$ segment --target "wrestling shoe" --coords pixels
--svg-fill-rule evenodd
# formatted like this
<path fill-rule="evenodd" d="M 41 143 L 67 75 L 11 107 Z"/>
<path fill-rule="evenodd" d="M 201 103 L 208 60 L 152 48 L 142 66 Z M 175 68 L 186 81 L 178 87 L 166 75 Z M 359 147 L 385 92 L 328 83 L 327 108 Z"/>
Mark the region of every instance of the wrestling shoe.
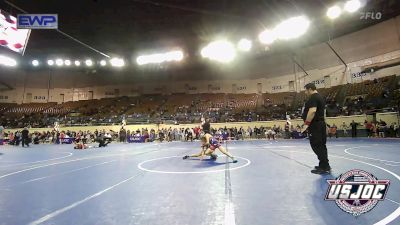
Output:
<path fill-rule="evenodd" d="M 311 173 L 318 174 L 329 174 L 331 172 L 330 168 L 325 168 L 327 169 L 323 168 L 322 168 L 318 167 L 320 168 L 311 170 Z"/>

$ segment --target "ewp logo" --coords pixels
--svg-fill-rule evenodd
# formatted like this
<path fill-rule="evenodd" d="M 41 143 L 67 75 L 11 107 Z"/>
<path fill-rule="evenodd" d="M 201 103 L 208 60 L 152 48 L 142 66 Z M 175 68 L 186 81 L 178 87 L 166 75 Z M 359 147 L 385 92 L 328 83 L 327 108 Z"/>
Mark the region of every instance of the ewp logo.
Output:
<path fill-rule="evenodd" d="M 17 28 L 20 29 L 58 29 L 58 15 L 56 14 L 18 14 L 17 19 Z"/>

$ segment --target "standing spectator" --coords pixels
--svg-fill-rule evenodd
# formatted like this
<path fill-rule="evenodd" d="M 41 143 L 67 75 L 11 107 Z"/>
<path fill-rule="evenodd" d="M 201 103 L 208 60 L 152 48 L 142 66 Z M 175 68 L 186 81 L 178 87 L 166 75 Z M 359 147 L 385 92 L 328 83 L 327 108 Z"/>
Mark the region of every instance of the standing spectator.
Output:
<path fill-rule="evenodd" d="M 18 146 L 19 146 L 21 139 L 21 132 L 17 131 L 16 133 L 15 131 L 15 145 Z"/>
<path fill-rule="evenodd" d="M 146 129 L 143 134 L 144 143 L 145 142 L 149 142 L 150 135 L 149 134 L 147 129 Z"/>
<path fill-rule="evenodd" d="M 378 126 L 376 122 L 372 124 L 372 129 L 371 127 L 372 131 L 372 135 L 373 137 L 377 137 L 378 135 Z"/>
<path fill-rule="evenodd" d="M 389 132 L 387 133 L 389 133 L 389 137 L 396 137 L 395 128 L 395 123 L 392 123 L 389 128 Z"/>
<path fill-rule="evenodd" d="M 367 122 L 369 121 L 365 120 L 364 125 L 365 125 L 365 129 L 367 134 L 367 136 L 369 139 L 372 135 L 372 131 L 371 133 L 372 129 L 372 122 Z"/>
<path fill-rule="evenodd" d="M 249 138 L 251 138 L 253 134 L 253 131 L 251 127 L 249 126 L 247 130 L 247 135 L 248 133 Z"/>
<path fill-rule="evenodd" d="M 26 144 L 27 147 L 29 147 L 29 131 L 27 127 L 26 126 L 22 132 L 22 146 L 23 148 Z"/>
<path fill-rule="evenodd" d="M 185 141 L 186 141 L 186 133 L 185 128 L 181 128 L 180 132 L 181 138 L 180 136 L 180 140 Z"/>
<path fill-rule="evenodd" d="M 198 126 L 194 128 L 195 138 L 196 139 L 198 140 L 199 139 L 200 131 L 200 126 L 199 128 Z"/>
<path fill-rule="evenodd" d="M 360 124 L 356 123 L 353 119 L 352 122 L 350 125 L 352 129 L 352 138 L 358 137 L 357 136 L 357 126 Z"/>
<path fill-rule="evenodd" d="M 182 134 L 181 133 L 181 129 L 177 128 L 174 129 L 176 129 L 175 133 L 175 137 L 177 141 L 181 141 Z"/>
<path fill-rule="evenodd" d="M 0 145 L 3 145 L 4 133 L 4 127 L 0 125 Z"/>
<path fill-rule="evenodd" d="M 193 132 L 191 128 L 187 128 L 185 132 L 186 137 L 186 141 L 189 141 L 189 139 L 192 143 L 193 139 Z"/>
<path fill-rule="evenodd" d="M 123 126 L 122 126 L 119 133 L 120 142 L 125 143 L 126 141 L 126 137 L 127 133 Z"/>
<path fill-rule="evenodd" d="M 344 121 L 343 122 L 341 126 L 342 131 L 343 129 L 343 136 L 346 137 L 347 137 L 348 133 L 348 127 Z"/>
<path fill-rule="evenodd" d="M 243 127 L 239 127 L 241 128 L 238 130 L 238 139 L 240 139 L 244 140 L 244 135 L 245 131 L 244 131 Z"/>
<path fill-rule="evenodd" d="M 99 131 L 97 129 L 94 131 L 94 134 L 95 138 L 94 136 L 95 140 L 99 135 Z"/>
<path fill-rule="evenodd" d="M 156 137 L 155 130 L 153 129 L 150 130 L 149 140 L 147 141 L 152 142 L 154 141 Z"/>
<path fill-rule="evenodd" d="M 283 138 L 288 139 L 290 138 L 290 122 L 288 121 L 286 121 L 284 131 L 285 129 L 285 137 Z"/>
<path fill-rule="evenodd" d="M 161 129 L 162 130 L 158 130 L 158 135 L 160 143 L 161 141 L 162 143 L 165 138 L 165 135 L 163 130 Z"/>
<path fill-rule="evenodd" d="M 130 129 L 129 131 L 128 129 L 126 133 L 127 133 L 126 137 L 127 135 L 127 141 L 129 142 L 131 135 Z"/>
<path fill-rule="evenodd" d="M 173 133 L 171 132 L 173 132 L 171 127 L 170 127 L 167 132 L 167 137 L 166 141 L 168 142 L 172 142 L 172 137 Z"/>
<path fill-rule="evenodd" d="M 385 138 L 386 137 L 386 133 L 387 127 L 386 127 L 387 125 L 385 121 L 381 120 L 380 119 L 379 126 L 379 137 Z"/>
<path fill-rule="evenodd" d="M 176 128 L 174 128 L 172 132 L 173 138 L 174 141 L 180 140 L 179 139 L 178 129 Z"/>

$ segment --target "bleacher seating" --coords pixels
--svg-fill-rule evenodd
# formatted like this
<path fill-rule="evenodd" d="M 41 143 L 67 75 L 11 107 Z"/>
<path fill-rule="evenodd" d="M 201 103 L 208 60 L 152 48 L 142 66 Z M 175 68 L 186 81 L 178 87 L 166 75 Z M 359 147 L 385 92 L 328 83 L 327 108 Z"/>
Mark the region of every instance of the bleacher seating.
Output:
<path fill-rule="evenodd" d="M 296 94 L 295 92 L 283 92 L 281 93 L 266 93 L 262 96 L 264 100 L 264 105 L 283 105 L 283 104 L 287 105 L 291 105 Z"/>
<path fill-rule="evenodd" d="M 59 104 L 55 103 L 28 103 L 24 104 L 6 103 L 0 103 L 0 123 L 4 124 L 9 127 L 30 125 L 41 126 L 49 126 L 56 121 L 60 121 L 66 124 L 111 123 L 118 123 L 124 115 L 129 122 L 142 123 L 152 121 L 167 121 L 189 122 L 198 120 L 200 116 L 206 114 L 215 121 L 247 121 L 257 119 L 284 119 L 287 114 L 297 118 L 301 112 L 301 107 L 306 99 L 305 92 L 285 92 L 281 93 L 247 94 L 183 94 L 161 95 L 146 95 L 134 97 L 123 97 L 76 101 Z M 334 116 L 341 114 L 346 115 L 354 113 L 362 113 L 362 109 L 368 110 L 368 106 L 381 107 L 397 107 L 400 88 L 400 78 L 395 76 L 389 76 L 376 80 L 318 89 L 319 93 L 327 99 L 327 113 Z M 338 102 L 339 93 L 340 97 L 342 102 Z"/>
<path fill-rule="evenodd" d="M 367 99 L 370 98 L 379 96 L 383 93 L 384 89 L 388 87 L 391 82 L 395 79 L 395 78 L 394 74 L 393 76 L 386 77 L 374 80 L 370 80 L 359 83 L 357 83 L 351 84 L 351 87 L 347 93 L 347 96 L 351 97 L 354 96 L 363 96 L 367 98 Z"/>

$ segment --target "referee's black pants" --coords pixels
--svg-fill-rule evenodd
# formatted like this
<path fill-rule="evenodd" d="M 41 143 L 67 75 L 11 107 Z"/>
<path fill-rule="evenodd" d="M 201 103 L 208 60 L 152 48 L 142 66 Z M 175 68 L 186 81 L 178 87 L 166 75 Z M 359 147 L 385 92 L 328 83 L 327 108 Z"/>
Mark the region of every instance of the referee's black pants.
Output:
<path fill-rule="evenodd" d="M 27 147 L 29 147 L 29 141 L 30 143 L 29 138 L 30 137 L 22 137 L 22 146 L 23 148 L 26 144 Z"/>
<path fill-rule="evenodd" d="M 323 121 L 313 121 L 310 125 L 308 129 L 309 131 L 309 138 L 311 147 L 314 152 L 317 156 L 319 160 L 319 167 L 325 169 L 329 169 L 330 167 L 328 158 L 328 154 L 326 144 L 327 139 L 326 128 L 326 123 Z"/>

